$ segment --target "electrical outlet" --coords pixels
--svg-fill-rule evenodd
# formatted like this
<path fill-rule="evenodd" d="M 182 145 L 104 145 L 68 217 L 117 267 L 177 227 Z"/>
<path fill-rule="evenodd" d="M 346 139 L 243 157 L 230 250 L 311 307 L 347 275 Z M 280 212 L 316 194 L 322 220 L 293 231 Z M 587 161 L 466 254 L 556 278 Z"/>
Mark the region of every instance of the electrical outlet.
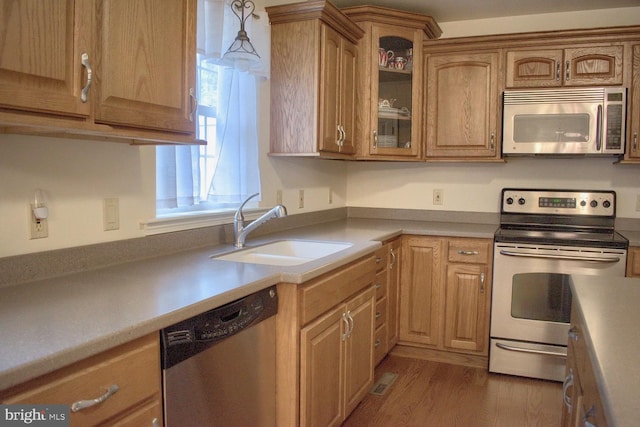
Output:
<path fill-rule="evenodd" d="M 119 230 L 119 198 L 105 198 L 103 201 L 103 230 L 106 231 Z"/>
<path fill-rule="evenodd" d="M 303 207 L 304 209 L 304 190 L 302 189 L 299 190 L 298 203 L 298 208 L 302 209 Z"/>
<path fill-rule="evenodd" d="M 283 203 L 283 199 L 282 190 L 280 189 L 278 189 L 276 193 L 276 204 L 281 204 Z"/>
<path fill-rule="evenodd" d="M 443 205 L 443 190 L 441 189 L 434 189 L 433 192 L 433 204 L 436 205 Z"/>
<path fill-rule="evenodd" d="M 28 215 L 28 219 L 30 226 L 30 239 L 48 238 L 48 224 L 47 219 L 36 219 L 33 212 L 34 206 L 29 204 Z"/>

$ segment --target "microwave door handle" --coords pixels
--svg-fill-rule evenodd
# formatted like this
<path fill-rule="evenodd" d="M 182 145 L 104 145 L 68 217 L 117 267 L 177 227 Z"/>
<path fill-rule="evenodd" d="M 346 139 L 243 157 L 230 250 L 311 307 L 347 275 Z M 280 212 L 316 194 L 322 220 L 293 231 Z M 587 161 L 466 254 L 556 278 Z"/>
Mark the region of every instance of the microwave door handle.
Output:
<path fill-rule="evenodd" d="M 603 113 L 602 115 L 603 109 L 602 105 L 598 105 L 597 107 L 596 130 L 596 150 L 599 154 L 602 148 L 602 144 L 603 134 L 602 129 L 603 129 L 602 125 Z"/>

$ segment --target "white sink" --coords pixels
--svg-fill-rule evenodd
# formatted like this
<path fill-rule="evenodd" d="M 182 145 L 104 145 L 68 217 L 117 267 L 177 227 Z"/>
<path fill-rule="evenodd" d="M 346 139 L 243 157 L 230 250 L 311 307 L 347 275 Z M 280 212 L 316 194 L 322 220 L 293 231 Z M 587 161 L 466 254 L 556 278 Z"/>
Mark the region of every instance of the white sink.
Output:
<path fill-rule="evenodd" d="M 317 241 L 293 240 L 283 240 L 214 257 L 214 259 L 238 262 L 260 264 L 283 266 L 290 266 L 299 265 L 308 262 L 339 252 L 352 246 L 352 243 Z"/>

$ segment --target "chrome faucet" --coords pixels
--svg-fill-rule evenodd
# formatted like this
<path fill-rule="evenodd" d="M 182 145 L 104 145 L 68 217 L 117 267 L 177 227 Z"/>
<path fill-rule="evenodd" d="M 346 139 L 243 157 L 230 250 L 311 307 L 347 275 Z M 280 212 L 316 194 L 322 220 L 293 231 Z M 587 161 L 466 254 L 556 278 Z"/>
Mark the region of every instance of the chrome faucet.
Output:
<path fill-rule="evenodd" d="M 255 220 L 245 227 L 245 221 L 242 209 L 248 201 L 260 193 L 255 193 L 247 198 L 236 211 L 234 218 L 234 245 L 236 248 L 240 248 L 244 247 L 247 235 L 264 223 L 273 218 L 279 218 L 287 216 L 287 211 L 285 206 L 279 204 L 270 209 L 270 210 Z"/>

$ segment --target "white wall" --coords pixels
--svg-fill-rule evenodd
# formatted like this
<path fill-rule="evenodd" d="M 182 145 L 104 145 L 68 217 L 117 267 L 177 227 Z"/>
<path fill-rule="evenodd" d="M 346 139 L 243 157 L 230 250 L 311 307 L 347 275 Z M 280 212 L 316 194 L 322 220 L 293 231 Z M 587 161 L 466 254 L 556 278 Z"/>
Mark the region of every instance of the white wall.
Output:
<path fill-rule="evenodd" d="M 153 217 L 155 208 L 155 157 L 153 147 L 137 147 L 123 144 L 0 134 L 0 257 L 144 236 L 138 223 Z M 500 187 L 524 182 L 544 186 L 569 184 L 582 187 L 615 188 L 622 192 L 624 199 L 620 203 L 620 215 L 635 216 L 635 193 L 640 191 L 633 178 L 640 175 L 640 167 L 614 166 L 604 160 L 596 160 L 564 162 L 528 160 L 510 162 L 505 165 L 461 164 L 434 165 L 430 164 L 367 163 L 267 157 L 269 134 L 269 90 L 268 81 L 261 84 L 260 123 L 261 169 L 263 187 L 263 207 L 275 203 L 276 190 L 283 189 L 284 202 L 292 214 L 348 205 L 434 209 L 430 204 L 432 188 L 444 188 L 444 209 L 496 211 L 495 199 Z M 507 24 L 515 23 L 518 31 L 547 29 L 548 16 L 441 23 L 446 36 L 467 35 L 465 31 L 481 34 L 515 31 Z M 42 188 L 50 200 L 49 238 L 34 240 L 28 238 L 27 206 L 36 188 Z M 580 22 L 588 22 L 590 26 L 620 25 L 640 22 L 640 8 L 633 8 L 609 17 L 599 11 L 563 16 L 562 22 L 570 22 L 573 28 Z M 108 197 L 120 198 L 120 230 L 104 232 L 102 225 L 102 200 Z M 298 189 L 305 189 L 305 208 L 297 209 Z M 257 5 L 287 3 L 293 0 L 264 0 Z M 596 171 L 597 177 L 582 181 L 588 176 Z M 330 188 L 333 196 L 333 204 L 328 203 Z M 634 204 L 626 200 L 632 196 Z"/>

